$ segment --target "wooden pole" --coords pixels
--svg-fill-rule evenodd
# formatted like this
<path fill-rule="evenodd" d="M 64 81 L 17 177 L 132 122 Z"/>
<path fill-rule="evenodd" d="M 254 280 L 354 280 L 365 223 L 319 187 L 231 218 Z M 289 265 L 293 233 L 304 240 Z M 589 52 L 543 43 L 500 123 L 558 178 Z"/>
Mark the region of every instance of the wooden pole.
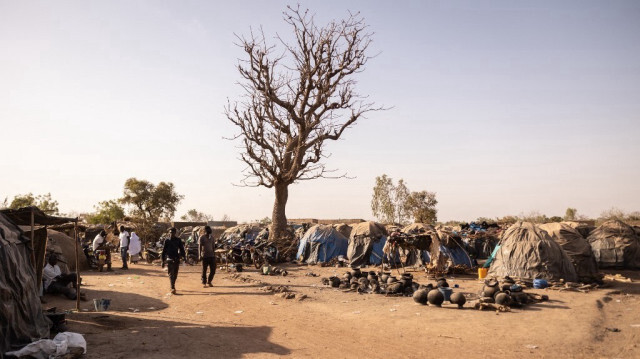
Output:
<path fill-rule="evenodd" d="M 80 283 L 79 260 L 79 255 L 78 232 L 78 219 L 76 216 L 76 220 L 74 224 L 74 228 L 75 250 L 75 254 L 76 276 L 76 288 L 77 292 L 76 297 L 76 311 L 80 311 Z"/>
<path fill-rule="evenodd" d="M 31 254 L 32 264 L 35 270 L 36 268 L 37 270 L 37 265 L 35 255 L 35 248 L 34 244 L 35 236 L 34 228 L 35 226 L 34 209 L 35 208 L 31 207 L 30 221 L 31 231 Z"/>

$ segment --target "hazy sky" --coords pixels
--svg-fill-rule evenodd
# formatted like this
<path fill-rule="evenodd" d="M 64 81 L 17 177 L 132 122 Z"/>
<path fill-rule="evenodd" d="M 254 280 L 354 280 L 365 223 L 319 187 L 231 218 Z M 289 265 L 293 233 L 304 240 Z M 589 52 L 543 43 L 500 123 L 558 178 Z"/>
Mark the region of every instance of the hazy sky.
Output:
<path fill-rule="evenodd" d="M 640 2 L 636 1 L 316 1 L 300 2 L 317 14 L 318 23 L 345 16 L 348 10 L 360 11 L 375 34 L 371 54 L 380 53 L 359 77 L 359 92 L 393 109 L 371 115 L 346 132 L 341 140 L 328 144 L 328 167 L 345 170 L 353 179 L 309 181 L 291 186 L 287 212 L 288 218 L 371 218 L 370 201 L 375 177 L 384 173 L 396 180 L 403 177 L 411 190 L 437 191 L 439 220 L 471 219 L 537 211 L 550 215 L 562 215 L 569 205 L 592 217 L 613 206 L 627 211 L 640 210 Z M 234 34 L 248 34 L 250 27 L 262 26 L 268 37 L 289 32 L 280 15 L 288 2 L 268 1 L 18 1 L 0 0 L 0 99 L 1 157 L 0 196 L 12 198 L 15 194 L 51 192 L 63 212 L 89 212 L 98 201 L 120 197 L 124 181 L 129 177 L 173 182 L 185 198 L 179 207 L 178 217 L 191 207 L 220 218 L 224 213 L 243 222 L 272 214 L 273 190 L 235 187 L 242 177 L 238 143 L 223 140 L 236 132 L 223 113 L 224 103 L 240 94 L 236 65 L 243 52 L 234 45 Z"/>

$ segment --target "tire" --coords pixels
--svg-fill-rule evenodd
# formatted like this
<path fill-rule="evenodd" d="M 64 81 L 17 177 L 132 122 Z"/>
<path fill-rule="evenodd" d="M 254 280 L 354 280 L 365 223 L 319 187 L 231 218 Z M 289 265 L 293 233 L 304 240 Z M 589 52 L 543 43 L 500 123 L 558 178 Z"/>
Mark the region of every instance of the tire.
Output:
<path fill-rule="evenodd" d="M 152 264 L 153 262 L 153 260 L 152 255 L 151 257 L 148 253 L 145 257 L 145 259 L 148 264 Z"/>

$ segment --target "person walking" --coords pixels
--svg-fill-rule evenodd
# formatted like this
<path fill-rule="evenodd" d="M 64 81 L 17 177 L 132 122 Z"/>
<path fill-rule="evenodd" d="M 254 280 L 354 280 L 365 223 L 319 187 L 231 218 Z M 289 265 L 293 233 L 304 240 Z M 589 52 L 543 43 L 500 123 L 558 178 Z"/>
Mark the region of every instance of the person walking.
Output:
<path fill-rule="evenodd" d="M 177 279 L 180 263 L 180 259 L 186 257 L 184 246 L 181 239 L 176 236 L 176 228 L 172 227 L 170 230 L 170 238 L 165 240 L 161 255 L 162 261 L 162 269 L 167 264 L 169 279 L 170 279 L 171 293 L 176 295 L 175 283 Z"/>
<path fill-rule="evenodd" d="M 215 273 L 216 269 L 215 252 L 215 240 L 212 234 L 212 230 L 210 226 L 205 226 L 205 234 L 199 237 L 199 251 L 200 257 L 202 261 L 202 283 L 204 288 L 209 287 L 213 287 L 212 283 Z M 209 274 L 207 278 L 207 270 L 209 270 Z"/>
<path fill-rule="evenodd" d="M 120 226 L 120 233 L 119 237 L 120 241 L 120 250 L 122 261 L 122 265 L 121 269 L 126 270 L 128 270 L 127 259 L 127 255 L 130 238 L 130 234 L 126 231 L 124 226 Z"/>

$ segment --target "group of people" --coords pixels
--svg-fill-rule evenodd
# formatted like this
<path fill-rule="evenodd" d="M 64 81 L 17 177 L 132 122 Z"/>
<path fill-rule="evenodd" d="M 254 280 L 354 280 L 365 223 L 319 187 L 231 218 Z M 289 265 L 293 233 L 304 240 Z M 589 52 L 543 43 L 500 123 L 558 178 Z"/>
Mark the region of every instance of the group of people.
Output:
<path fill-rule="evenodd" d="M 128 266 L 129 258 L 134 265 L 139 259 L 139 255 L 141 251 L 141 241 L 135 232 L 128 233 L 124 226 L 120 226 L 119 235 L 119 247 L 122 260 L 122 265 L 121 269 L 128 270 Z M 110 249 L 106 240 L 107 234 L 105 230 L 101 230 L 96 236 L 93 241 L 92 246 L 94 254 L 99 250 L 104 250 L 106 253 L 106 259 L 105 263 L 107 266 L 107 271 L 111 271 L 111 258 Z"/>
<path fill-rule="evenodd" d="M 186 254 L 183 242 L 176 234 L 177 232 L 176 228 L 169 229 L 170 237 L 165 240 L 161 256 L 163 269 L 166 264 L 170 282 L 170 287 L 172 295 L 176 293 L 175 284 L 178 276 L 180 261 L 186 258 Z M 199 237 L 198 244 L 198 251 L 202 264 L 202 273 L 201 278 L 203 287 L 205 288 L 213 286 L 212 282 L 216 271 L 215 248 L 215 240 L 210 226 L 204 226 L 205 233 Z"/>
<path fill-rule="evenodd" d="M 76 299 L 78 278 L 75 273 L 63 274 L 57 264 L 58 260 L 56 255 L 52 254 L 43 270 L 44 288 L 45 293 L 54 294 L 62 294 L 71 299 Z M 170 236 L 165 240 L 161 256 L 162 262 L 162 268 L 167 267 L 170 283 L 171 294 L 176 294 L 175 286 L 181 261 L 187 258 L 183 242 L 176 234 L 176 228 L 171 228 L 169 232 Z M 202 264 L 202 284 L 204 288 L 213 286 L 212 282 L 216 271 L 215 248 L 215 240 L 210 226 L 204 226 L 204 234 L 198 238 L 198 251 Z M 120 253 L 122 258 L 122 270 L 128 270 L 128 255 L 137 257 L 141 249 L 140 239 L 134 232 L 130 234 L 122 225 L 120 229 L 119 240 Z M 103 249 L 106 256 L 107 271 L 112 271 L 111 266 L 112 265 L 109 245 L 106 239 L 107 235 L 104 229 L 94 239 L 92 245 L 94 253 Z"/>

